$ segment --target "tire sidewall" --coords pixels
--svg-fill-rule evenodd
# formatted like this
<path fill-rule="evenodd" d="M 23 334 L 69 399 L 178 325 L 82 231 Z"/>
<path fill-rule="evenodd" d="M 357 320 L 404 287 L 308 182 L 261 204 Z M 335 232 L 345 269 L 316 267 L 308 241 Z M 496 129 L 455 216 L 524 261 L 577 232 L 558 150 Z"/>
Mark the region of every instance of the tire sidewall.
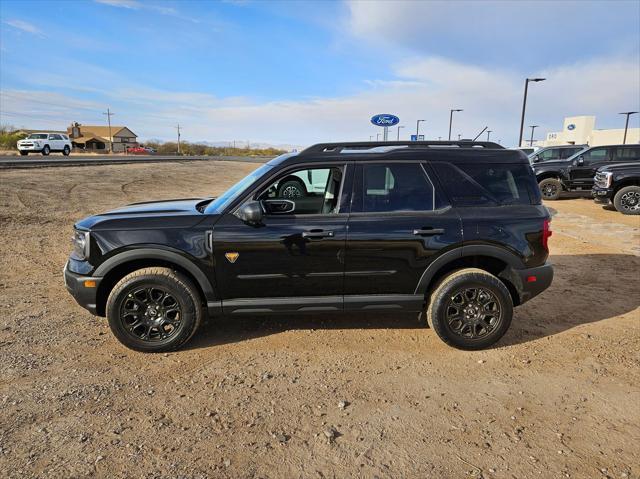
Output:
<path fill-rule="evenodd" d="M 628 186 L 622 188 L 615 194 L 613 203 L 616 210 L 621 213 L 627 215 L 640 215 L 640 211 L 636 210 L 637 211 L 628 211 L 623 208 L 622 203 L 622 196 L 627 193 L 631 191 L 636 191 L 640 192 L 640 186 Z"/>
<path fill-rule="evenodd" d="M 431 299 L 429 319 L 430 325 L 444 342 L 459 349 L 470 350 L 484 349 L 496 343 L 508 330 L 513 316 L 513 303 L 509 292 L 505 285 L 496 277 L 488 273 L 479 270 L 466 272 L 462 271 L 452 274 L 443 280 Z M 462 288 L 472 288 L 474 287 L 486 289 L 496 296 L 502 312 L 501 321 L 497 328 L 483 338 L 475 340 L 462 337 L 453 332 L 446 319 L 446 311 L 448 300 L 454 292 Z"/>
<path fill-rule="evenodd" d="M 46 144 L 43 148 L 42 153 L 43 156 L 48 156 L 50 153 L 50 147 L 47 145 Z"/>
<path fill-rule="evenodd" d="M 538 183 L 541 193 L 543 200 L 552 201 L 558 200 L 562 191 L 562 184 L 558 179 L 554 178 L 545 178 Z M 543 189 L 549 183 L 554 184 L 557 188 L 556 194 L 552 196 L 545 196 Z"/>
<path fill-rule="evenodd" d="M 199 323 L 201 311 L 198 305 L 198 298 L 194 296 L 192 289 L 179 283 L 189 281 L 182 277 L 178 283 L 172 277 L 161 274 L 143 274 L 135 276 L 129 275 L 116 285 L 109 296 L 106 309 L 109 325 L 113 333 L 120 342 L 131 349 L 146 352 L 161 352 L 176 349 L 191 337 Z M 133 290 L 144 286 L 155 286 L 169 291 L 180 305 L 182 317 L 178 331 L 165 341 L 150 342 L 135 338 L 126 331 L 120 317 L 120 309 L 128 294 Z"/>
<path fill-rule="evenodd" d="M 68 145 L 65 145 L 64 149 L 63 150 L 63 155 L 65 156 L 69 156 L 70 152 L 70 149 Z"/>

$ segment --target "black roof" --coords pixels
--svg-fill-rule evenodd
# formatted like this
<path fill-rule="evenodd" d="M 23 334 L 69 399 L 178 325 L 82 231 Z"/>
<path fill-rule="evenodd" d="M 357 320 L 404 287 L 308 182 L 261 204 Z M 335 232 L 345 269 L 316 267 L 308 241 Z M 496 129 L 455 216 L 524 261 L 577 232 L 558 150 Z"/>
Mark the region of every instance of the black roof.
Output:
<path fill-rule="evenodd" d="M 529 163 L 528 157 L 520 150 L 505 149 L 501 145 L 491 142 L 455 141 L 424 141 L 420 142 L 400 141 L 389 141 L 387 142 L 356 142 L 322 143 L 311 146 L 299 153 L 287 154 L 277 158 L 269 163 L 276 164 L 284 163 L 291 164 L 306 161 L 332 161 L 337 160 L 346 161 L 397 160 L 420 159 L 435 161 L 491 163 Z"/>

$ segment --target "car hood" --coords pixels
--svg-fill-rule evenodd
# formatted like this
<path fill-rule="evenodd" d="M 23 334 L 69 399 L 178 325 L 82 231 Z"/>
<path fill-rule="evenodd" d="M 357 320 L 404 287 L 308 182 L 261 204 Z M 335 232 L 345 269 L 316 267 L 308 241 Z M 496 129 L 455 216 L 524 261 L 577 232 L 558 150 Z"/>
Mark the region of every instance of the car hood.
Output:
<path fill-rule="evenodd" d="M 132 204 L 88 217 L 76 223 L 76 227 L 82 229 L 109 228 L 116 228 L 127 227 L 134 228 L 157 227 L 160 223 L 170 227 L 188 227 L 201 220 L 203 215 L 198 206 L 210 202 L 213 198 L 190 198 L 188 199 L 176 199 L 137 203 Z"/>
<path fill-rule="evenodd" d="M 631 162 L 627 163 L 621 163 L 599 167 L 597 171 L 602 172 L 608 172 L 606 171 L 614 172 L 618 170 L 636 169 L 640 170 L 640 162 Z"/>

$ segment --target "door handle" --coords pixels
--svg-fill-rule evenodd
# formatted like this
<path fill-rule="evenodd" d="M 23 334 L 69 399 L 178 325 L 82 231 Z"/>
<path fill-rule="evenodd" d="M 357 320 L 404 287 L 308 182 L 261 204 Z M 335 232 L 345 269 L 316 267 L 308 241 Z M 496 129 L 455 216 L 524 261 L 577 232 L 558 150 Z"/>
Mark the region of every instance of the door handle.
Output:
<path fill-rule="evenodd" d="M 321 239 L 334 236 L 334 232 L 332 231 L 314 230 L 310 231 L 306 231 L 302 233 L 302 238 L 309 239 Z"/>
<path fill-rule="evenodd" d="M 417 229 L 413 230 L 413 234 L 419 236 L 439 235 L 444 233 L 445 231 L 444 229 L 440 228 L 424 228 L 420 229 Z"/>

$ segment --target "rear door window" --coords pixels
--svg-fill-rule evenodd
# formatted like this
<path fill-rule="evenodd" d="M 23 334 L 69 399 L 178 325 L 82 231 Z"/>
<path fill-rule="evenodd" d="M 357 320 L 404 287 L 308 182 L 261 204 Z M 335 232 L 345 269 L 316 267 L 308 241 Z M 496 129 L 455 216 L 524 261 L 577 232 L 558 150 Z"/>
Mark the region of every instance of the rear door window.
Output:
<path fill-rule="evenodd" d="M 470 207 L 477 206 L 489 206 L 535 204 L 539 203 L 539 194 L 536 195 L 537 188 L 530 167 L 526 165 L 516 164 L 469 164 L 431 163 L 454 205 Z"/>
<path fill-rule="evenodd" d="M 640 161 L 640 147 L 634 146 L 630 146 L 628 147 L 620 147 L 616 148 L 615 153 L 615 160 L 618 161 L 630 161 L 628 162 Z"/>
<path fill-rule="evenodd" d="M 397 163 L 378 163 L 364 164 L 356 178 L 356 189 L 352 206 L 352 212 L 363 212 L 367 213 L 386 212 L 433 211 L 435 200 L 435 189 L 424 168 L 420 163 Z"/>

